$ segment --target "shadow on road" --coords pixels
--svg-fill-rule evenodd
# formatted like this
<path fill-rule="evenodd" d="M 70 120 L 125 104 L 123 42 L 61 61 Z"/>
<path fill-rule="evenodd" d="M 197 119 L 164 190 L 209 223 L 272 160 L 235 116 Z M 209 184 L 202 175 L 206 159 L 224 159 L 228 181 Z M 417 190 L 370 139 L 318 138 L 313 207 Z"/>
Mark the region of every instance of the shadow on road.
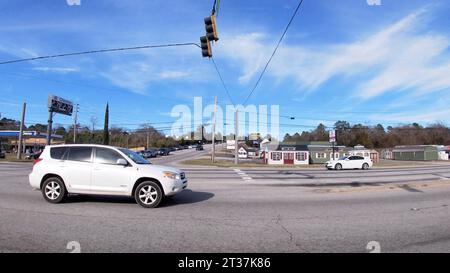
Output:
<path fill-rule="evenodd" d="M 167 198 L 161 202 L 160 207 L 166 207 L 179 205 L 196 203 L 200 202 L 205 201 L 214 197 L 214 193 L 204 192 L 200 192 L 189 190 L 184 190 L 184 191 L 172 197 Z M 70 195 L 64 203 L 81 203 L 85 202 L 100 203 L 121 203 L 136 204 L 135 200 L 131 197 L 119 196 L 111 196 L 77 195 Z"/>
<path fill-rule="evenodd" d="M 187 204 L 197 203 L 205 201 L 210 199 L 214 197 L 214 194 L 209 192 L 200 192 L 189 190 L 184 190 L 184 191 L 172 197 L 170 197 L 165 200 L 161 203 L 161 207 L 172 206 Z"/>

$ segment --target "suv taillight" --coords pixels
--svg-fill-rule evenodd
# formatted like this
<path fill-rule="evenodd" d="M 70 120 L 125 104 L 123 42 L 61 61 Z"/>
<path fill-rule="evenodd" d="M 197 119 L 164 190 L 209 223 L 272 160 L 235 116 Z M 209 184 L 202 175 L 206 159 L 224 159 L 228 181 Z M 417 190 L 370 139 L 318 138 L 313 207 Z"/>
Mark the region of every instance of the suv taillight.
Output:
<path fill-rule="evenodd" d="M 40 158 L 38 158 L 33 161 L 33 166 L 42 161 L 44 159 Z"/>

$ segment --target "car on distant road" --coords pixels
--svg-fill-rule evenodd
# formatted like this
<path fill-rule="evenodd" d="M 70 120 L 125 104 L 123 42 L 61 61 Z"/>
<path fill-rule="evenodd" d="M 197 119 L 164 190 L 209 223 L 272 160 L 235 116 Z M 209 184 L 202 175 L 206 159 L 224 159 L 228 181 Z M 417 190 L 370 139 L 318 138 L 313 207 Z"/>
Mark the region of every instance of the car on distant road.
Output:
<path fill-rule="evenodd" d="M 326 167 L 330 170 L 355 169 L 361 169 L 366 170 L 372 167 L 373 163 L 371 159 L 360 156 L 346 156 L 335 160 L 327 161 L 326 163 Z"/>
<path fill-rule="evenodd" d="M 204 149 L 202 145 L 198 145 L 196 148 L 197 151 L 203 151 Z"/>
<path fill-rule="evenodd" d="M 158 156 L 158 150 L 156 149 L 150 149 L 145 151 L 144 152 L 145 158 L 154 158 Z"/>
<path fill-rule="evenodd" d="M 25 158 L 28 159 L 35 159 L 39 158 L 39 157 L 41 153 L 40 151 L 38 152 L 33 152 L 25 154 Z"/>
<path fill-rule="evenodd" d="M 159 155 L 166 156 L 170 154 L 170 152 L 169 148 L 161 148 L 158 150 L 159 154 Z"/>
<path fill-rule="evenodd" d="M 4 152 L 0 151 L 0 158 L 3 158 L 3 160 L 6 156 Z"/>
<path fill-rule="evenodd" d="M 147 208 L 153 208 L 158 206 L 163 198 L 172 196 L 186 189 L 188 182 L 183 171 L 170 167 L 153 165 L 138 154 L 128 149 L 101 145 L 73 145 L 63 145 L 47 146 L 39 158 L 34 161 L 33 169 L 29 176 L 30 185 L 34 188 L 41 191 L 45 200 L 51 203 L 60 203 L 70 194 L 129 196 L 133 197 L 140 206 Z"/>

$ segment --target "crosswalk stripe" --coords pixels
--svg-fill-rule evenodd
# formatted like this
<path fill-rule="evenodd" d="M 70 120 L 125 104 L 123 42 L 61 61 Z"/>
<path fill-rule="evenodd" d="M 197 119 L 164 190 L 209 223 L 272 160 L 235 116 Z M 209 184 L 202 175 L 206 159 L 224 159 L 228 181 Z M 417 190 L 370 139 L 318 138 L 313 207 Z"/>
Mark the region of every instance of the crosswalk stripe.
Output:
<path fill-rule="evenodd" d="M 252 178 L 244 172 L 239 169 L 233 169 L 242 179 L 247 181 L 252 180 Z"/>

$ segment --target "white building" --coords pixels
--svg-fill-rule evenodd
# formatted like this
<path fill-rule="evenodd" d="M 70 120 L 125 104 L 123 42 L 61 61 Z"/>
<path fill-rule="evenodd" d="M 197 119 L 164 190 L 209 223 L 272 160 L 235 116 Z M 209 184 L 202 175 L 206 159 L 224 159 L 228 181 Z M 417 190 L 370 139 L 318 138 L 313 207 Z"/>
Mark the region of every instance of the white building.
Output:
<path fill-rule="evenodd" d="M 265 163 L 271 165 L 309 165 L 309 153 L 307 145 L 283 144 L 277 145 L 270 145 L 267 147 L 267 151 L 264 156 Z"/>

